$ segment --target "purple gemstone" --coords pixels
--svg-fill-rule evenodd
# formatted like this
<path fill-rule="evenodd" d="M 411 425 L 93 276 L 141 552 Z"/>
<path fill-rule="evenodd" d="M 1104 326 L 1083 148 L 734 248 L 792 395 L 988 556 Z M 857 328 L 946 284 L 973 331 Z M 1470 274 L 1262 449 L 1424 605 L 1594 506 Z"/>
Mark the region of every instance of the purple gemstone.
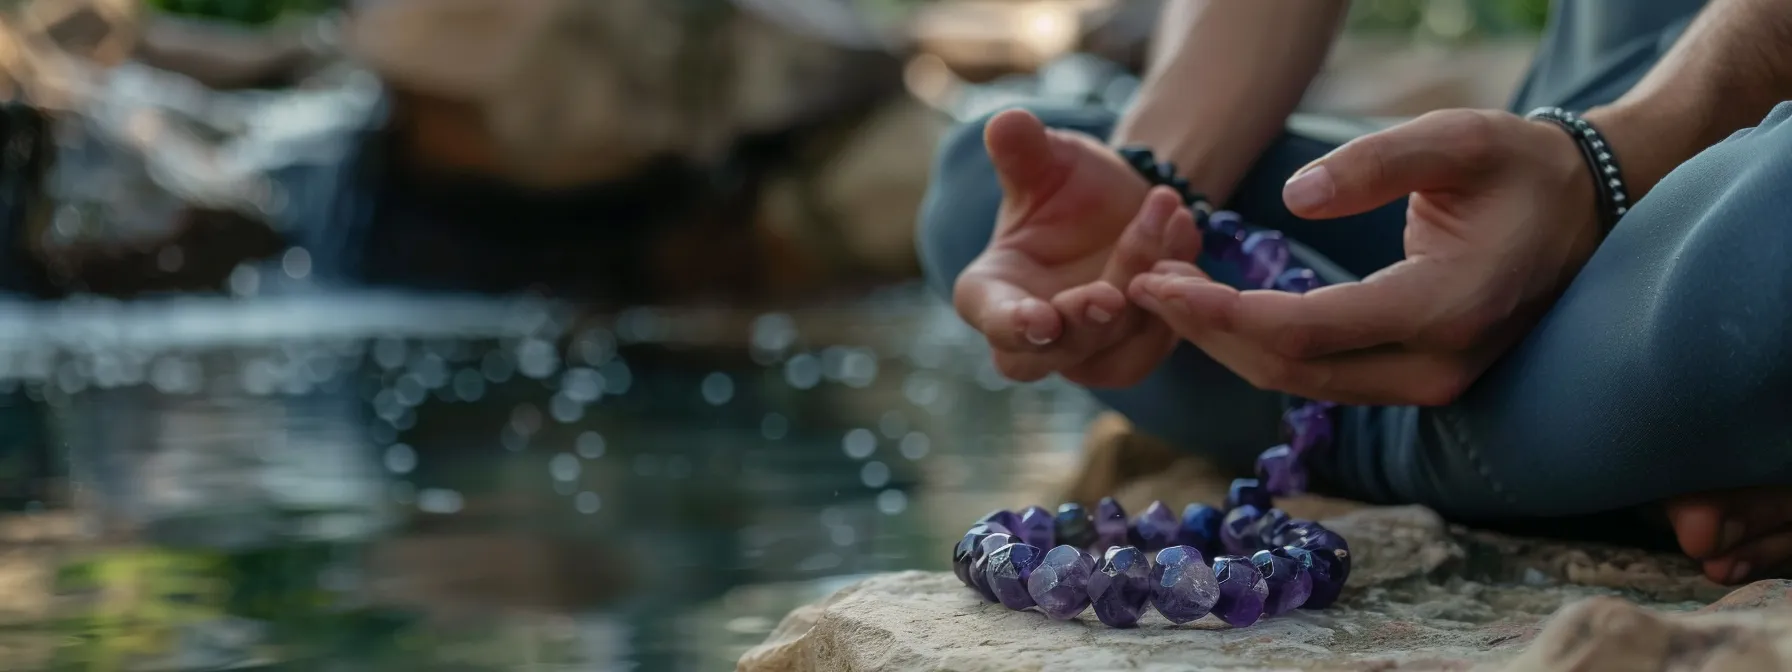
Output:
<path fill-rule="evenodd" d="M 1032 506 L 1024 510 L 1020 515 L 1020 527 L 1016 531 L 1021 539 L 1026 543 L 1041 549 L 1050 549 L 1054 544 L 1054 517 L 1052 513 L 1042 507 Z"/>
<path fill-rule="evenodd" d="M 1082 549 L 1068 545 L 1060 545 L 1047 552 L 1039 566 L 1034 568 L 1027 583 L 1028 593 L 1043 613 L 1055 620 L 1072 620 L 1090 605 L 1088 584 L 1094 565 L 1093 559 Z"/>
<path fill-rule="evenodd" d="M 1276 278 L 1273 283 L 1274 288 L 1281 291 L 1298 294 L 1303 294 L 1323 286 L 1322 282 L 1314 271 L 1304 268 L 1294 267 L 1289 268 Z"/>
<path fill-rule="evenodd" d="M 1268 590 L 1264 611 L 1266 616 L 1275 616 L 1299 608 L 1309 599 L 1312 587 L 1312 579 L 1302 567 L 1300 562 L 1288 556 L 1266 550 L 1258 552 L 1251 557 L 1252 564 L 1263 577 Z"/>
<path fill-rule="evenodd" d="M 1249 538 L 1255 541 L 1258 549 L 1267 549 L 1280 546 L 1273 541 L 1281 536 L 1283 531 L 1295 521 L 1282 510 L 1273 508 L 1263 512 L 1262 516 L 1256 519 L 1248 532 Z"/>
<path fill-rule="evenodd" d="M 1277 277 L 1283 273 L 1289 262 L 1290 250 L 1280 231 L 1262 230 L 1251 233 L 1241 245 L 1241 252 L 1245 258 L 1243 271 L 1245 285 L 1250 288 L 1270 288 Z"/>
<path fill-rule="evenodd" d="M 1043 559 L 1045 550 L 1023 543 L 1011 543 L 996 550 L 987 557 L 985 581 L 1001 603 L 1011 609 L 1020 610 L 1030 608 L 1035 604 L 1028 590 L 1028 581 L 1033 571 Z"/>
<path fill-rule="evenodd" d="M 978 542 L 979 549 L 973 557 L 973 561 L 968 572 L 972 581 L 972 586 L 989 601 L 994 602 L 999 600 L 987 583 L 986 566 L 986 560 L 991 553 L 1015 541 L 1011 535 L 1004 533 L 991 533 Z"/>
<path fill-rule="evenodd" d="M 1216 558 L 1213 567 L 1219 590 L 1219 596 L 1212 609 L 1213 614 L 1234 627 L 1244 627 L 1254 624 L 1263 614 L 1265 602 L 1268 596 L 1268 588 L 1260 574 L 1248 559 L 1238 556 L 1224 555 Z"/>
<path fill-rule="evenodd" d="M 1236 237 L 1244 227 L 1244 222 L 1242 218 L 1237 212 L 1224 210 L 1211 213 L 1208 218 L 1208 230 L 1218 234 Z"/>
<path fill-rule="evenodd" d="M 1254 506 L 1261 510 L 1267 510 L 1273 506 L 1271 496 L 1267 490 L 1263 488 L 1257 479 L 1241 478 L 1231 482 L 1225 508 L 1229 511 L 1245 505 Z"/>
<path fill-rule="evenodd" d="M 1257 461 L 1256 468 L 1259 479 L 1269 493 L 1275 496 L 1282 497 L 1304 494 L 1307 490 L 1308 476 L 1306 468 L 1294 451 L 1287 444 L 1272 447 L 1261 454 Z"/>
<path fill-rule="evenodd" d="M 1302 521 L 1288 527 L 1280 537 L 1288 540 L 1287 546 L 1311 552 L 1313 559 L 1313 568 L 1311 572 L 1316 578 L 1313 596 L 1309 598 L 1306 606 L 1313 608 L 1324 608 L 1335 602 L 1349 576 L 1351 568 L 1351 557 L 1347 542 L 1338 534 L 1315 523 Z"/>
<path fill-rule="evenodd" d="M 1244 556 L 1254 553 L 1259 547 L 1255 534 L 1257 521 L 1265 514 L 1257 506 L 1248 504 L 1232 509 L 1223 520 L 1220 531 L 1221 548 L 1226 554 Z"/>
<path fill-rule="evenodd" d="M 999 509 L 990 512 L 976 522 L 983 523 L 996 522 L 1012 532 L 1020 530 L 1020 516 L 1014 512 L 1003 509 Z"/>
<path fill-rule="evenodd" d="M 1095 566 L 1088 583 L 1088 594 L 1095 613 L 1100 621 L 1112 627 L 1130 627 L 1137 622 L 1151 593 L 1148 561 L 1145 553 L 1132 546 L 1117 546 L 1109 549 Z"/>
<path fill-rule="evenodd" d="M 1132 527 L 1135 538 L 1135 544 L 1148 553 L 1175 545 L 1177 541 L 1179 522 L 1174 513 L 1161 501 L 1155 501 L 1135 519 Z"/>
<path fill-rule="evenodd" d="M 1206 565 L 1202 554 L 1194 547 L 1177 545 L 1166 548 L 1158 552 L 1150 572 L 1151 602 L 1158 612 L 1173 623 L 1181 624 L 1196 620 L 1207 614 L 1218 598 L 1219 588 L 1212 569 Z"/>
<path fill-rule="evenodd" d="M 975 587 L 969 573 L 970 567 L 975 558 L 982 553 L 981 543 L 984 538 L 996 533 L 1008 534 L 1010 532 L 998 524 L 980 523 L 972 526 L 954 547 L 953 554 L 954 573 L 967 586 Z"/>
<path fill-rule="evenodd" d="M 1190 546 L 1201 552 L 1204 558 L 1216 555 L 1220 545 L 1220 528 L 1224 515 L 1220 510 L 1203 504 L 1193 503 L 1185 507 L 1179 526 L 1179 543 Z"/>
<path fill-rule="evenodd" d="M 1333 424 L 1329 415 L 1329 407 L 1321 404 L 1307 403 L 1289 409 L 1283 416 L 1283 429 L 1289 444 L 1295 453 L 1303 455 L 1315 449 L 1323 449 L 1331 444 L 1333 435 Z"/>
<path fill-rule="evenodd" d="M 1095 543 L 1097 537 L 1091 517 L 1082 505 L 1074 502 L 1061 504 L 1054 519 L 1054 538 L 1060 543 L 1082 548 L 1086 548 Z"/>
<path fill-rule="evenodd" d="M 1337 601 L 1344 583 L 1330 574 L 1333 565 L 1319 554 L 1330 552 L 1324 551 L 1318 553 L 1294 546 L 1285 546 L 1274 551 L 1298 561 L 1311 579 L 1311 593 L 1301 608 L 1318 609 L 1328 607 Z"/>
<path fill-rule="evenodd" d="M 1095 550 L 1098 554 L 1104 554 L 1110 547 L 1127 545 L 1129 528 L 1126 513 L 1119 503 L 1111 497 L 1104 497 L 1098 504 L 1094 518 L 1094 527 L 1097 536 Z"/>

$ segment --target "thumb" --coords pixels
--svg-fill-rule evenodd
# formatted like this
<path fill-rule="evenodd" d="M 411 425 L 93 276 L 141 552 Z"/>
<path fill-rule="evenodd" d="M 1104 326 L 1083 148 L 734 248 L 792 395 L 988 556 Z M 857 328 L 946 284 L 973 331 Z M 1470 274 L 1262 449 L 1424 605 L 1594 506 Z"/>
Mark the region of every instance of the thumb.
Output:
<path fill-rule="evenodd" d="M 1471 110 L 1445 110 L 1429 114 L 1376 133 L 1355 139 L 1298 171 L 1284 186 L 1283 197 L 1290 212 L 1307 219 L 1335 218 L 1362 213 L 1415 192 L 1446 189 L 1459 185 L 1488 166 L 1494 147 L 1494 121 L 1486 114 Z"/>
<path fill-rule="evenodd" d="M 984 134 L 985 145 L 1006 194 L 1016 196 L 1041 189 L 1062 171 L 1048 130 L 1039 119 L 1027 111 L 1015 109 L 999 113 L 986 124 Z"/>

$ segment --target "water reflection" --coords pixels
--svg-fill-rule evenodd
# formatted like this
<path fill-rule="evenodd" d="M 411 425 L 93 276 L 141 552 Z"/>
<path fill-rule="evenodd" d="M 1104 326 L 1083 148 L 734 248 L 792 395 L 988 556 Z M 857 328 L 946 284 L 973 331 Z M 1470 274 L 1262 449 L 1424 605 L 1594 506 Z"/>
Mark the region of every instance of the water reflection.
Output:
<path fill-rule="evenodd" d="M 866 572 L 939 567 L 953 530 L 980 511 L 1042 489 L 1043 475 L 1069 460 L 1090 403 L 1065 385 L 996 385 L 975 343 L 941 310 L 910 291 L 825 310 L 754 315 L 723 311 L 625 311 L 612 319 L 539 304 L 419 303 L 366 297 L 266 310 L 263 301 L 142 312 L 112 305 L 0 321 L 0 340 L 11 345 L 0 360 L 0 497 L 11 525 L 52 519 L 67 523 L 35 565 L 56 578 L 40 589 L 49 607 L 15 621 L 42 639 L 40 667 L 87 670 L 149 659 L 166 669 L 299 665 L 299 669 L 513 669 L 535 665 L 648 670 L 725 669 L 788 610 Z"/>

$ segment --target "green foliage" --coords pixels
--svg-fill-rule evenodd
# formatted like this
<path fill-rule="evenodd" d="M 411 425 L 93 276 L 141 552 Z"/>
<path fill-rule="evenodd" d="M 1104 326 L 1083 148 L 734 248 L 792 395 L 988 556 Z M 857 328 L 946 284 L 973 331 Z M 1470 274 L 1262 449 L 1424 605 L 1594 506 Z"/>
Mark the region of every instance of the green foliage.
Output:
<path fill-rule="evenodd" d="M 340 6 L 340 0 L 146 0 L 147 4 L 156 10 L 177 15 L 252 25 L 265 25 L 285 16 L 298 16 L 318 14 Z"/>
<path fill-rule="evenodd" d="M 1462 30 L 1441 36 L 1453 39 L 1517 33 L 1526 34 L 1541 31 L 1548 20 L 1550 0 L 1355 0 L 1348 25 L 1353 31 L 1425 34 L 1435 34 L 1440 24 L 1445 28 Z"/>

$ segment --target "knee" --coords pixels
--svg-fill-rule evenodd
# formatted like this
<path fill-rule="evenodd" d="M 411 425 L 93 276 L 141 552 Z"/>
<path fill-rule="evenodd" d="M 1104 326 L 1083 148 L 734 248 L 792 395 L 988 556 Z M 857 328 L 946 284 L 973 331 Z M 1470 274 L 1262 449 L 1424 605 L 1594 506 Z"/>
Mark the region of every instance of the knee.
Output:
<path fill-rule="evenodd" d="M 943 296 L 950 296 L 951 288 L 960 272 L 986 247 L 993 230 L 1002 195 L 998 179 L 984 145 L 984 128 L 995 111 L 954 127 L 941 140 L 929 180 L 927 192 L 920 209 L 916 242 L 923 271 L 930 287 Z M 1048 126 L 1105 136 L 1114 122 L 1114 114 L 1099 108 L 1068 108 L 1026 107 Z"/>

